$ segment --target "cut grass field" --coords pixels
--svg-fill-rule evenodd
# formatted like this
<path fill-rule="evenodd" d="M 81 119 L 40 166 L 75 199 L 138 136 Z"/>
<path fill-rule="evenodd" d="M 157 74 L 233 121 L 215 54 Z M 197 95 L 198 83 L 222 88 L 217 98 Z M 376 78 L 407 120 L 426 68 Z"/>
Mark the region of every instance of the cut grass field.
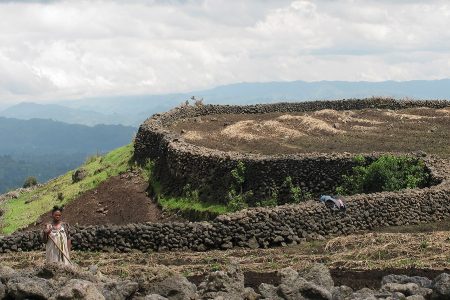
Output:
<path fill-rule="evenodd" d="M 83 193 L 96 187 L 102 182 L 127 170 L 131 167 L 131 160 L 133 153 L 133 144 L 130 144 L 116 149 L 103 156 L 93 156 L 88 158 L 85 164 L 81 166 L 86 172 L 86 177 L 81 181 L 74 183 L 72 181 L 73 170 L 48 182 L 42 186 L 32 191 L 21 194 L 19 198 L 8 200 L 2 204 L 2 210 L 5 212 L 0 221 L 0 232 L 4 234 L 9 234 L 17 230 L 35 222 L 39 216 L 48 211 L 55 205 L 63 205 L 69 203 Z"/>

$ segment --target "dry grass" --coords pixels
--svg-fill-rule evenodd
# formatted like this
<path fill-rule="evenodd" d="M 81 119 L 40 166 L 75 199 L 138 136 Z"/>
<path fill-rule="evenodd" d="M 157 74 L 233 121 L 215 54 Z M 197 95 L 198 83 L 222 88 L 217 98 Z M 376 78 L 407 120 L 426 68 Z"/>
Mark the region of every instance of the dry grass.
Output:
<path fill-rule="evenodd" d="M 187 131 L 184 135 L 183 133 L 183 137 L 188 140 L 195 141 L 203 139 L 203 138 L 202 134 L 197 131 Z"/>
<path fill-rule="evenodd" d="M 95 263 L 99 269 L 104 275 L 137 278 L 144 275 L 149 279 L 156 278 L 172 272 L 177 272 L 188 276 L 220 269 L 231 260 L 238 261 L 245 271 L 268 272 L 289 266 L 298 269 L 304 268 L 314 262 L 321 262 L 333 268 L 339 267 L 364 270 L 375 269 L 396 268 L 400 269 L 414 267 L 418 268 L 441 269 L 450 268 L 450 232 L 417 233 L 374 233 L 358 234 L 332 238 L 325 241 L 312 241 L 293 246 L 268 249 L 235 249 L 224 251 L 217 250 L 205 252 L 175 252 L 143 253 L 139 252 L 125 253 L 72 252 L 72 260 L 84 268 Z M 43 264 L 44 258 L 44 252 L 24 252 L 26 253 L 1 254 L 0 258 L 3 265 L 19 268 L 31 267 Z"/>
<path fill-rule="evenodd" d="M 234 151 L 267 154 L 287 154 L 316 152 L 325 153 L 347 152 L 352 153 L 383 152 L 409 152 L 421 150 L 425 152 L 443 157 L 450 157 L 450 107 L 441 109 L 415 108 L 396 110 L 368 109 L 345 111 L 339 111 L 328 109 L 318 111 L 298 113 L 236 114 L 220 114 L 212 116 L 205 116 L 200 123 L 199 118 L 180 120 L 168 128 L 176 132 L 187 131 L 194 131 L 195 135 L 189 140 L 198 145 L 224 151 Z M 198 135 L 203 136 L 201 140 Z"/>
<path fill-rule="evenodd" d="M 307 115 L 300 115 L 302 116 L 296 115 L 297 116 L 291 115 L 283 115 L 277 118 L 278 120 L 287 121 L 297 121 L 289 125 L 299 127 L 304 131 L 312 133 L 321 133 L 319 132 L 335 134 L 339 133 L 343 133 L 344 131 L 334 128 L 333 125 L 323 120 Z"/>
<path fill-rule="evenodd" d="M 289 128 L 289 127 L 276 120 L 270 120 L 261 122 L 257 122 L 253 120 L 247 120 L 245 121 L 240 121 L 225 128 L 221 130 L 220 134 L 228 138 L 250 141 L 255 140 L 271 137 L 279 137 L 279 136 L 291 138 L 297 138 L 305 135 L 306 134 L 296 129 Z"/>
<path fill-rule="evenodd" d="M 384 115 L 390 117 L 400 120 L 416 120 L 427 119 L 431 119 L 435 118 L 434 116 L 430 116 L 414 114 L 400 113 L 393 111 L 387 111 L 383 112 Z"/>

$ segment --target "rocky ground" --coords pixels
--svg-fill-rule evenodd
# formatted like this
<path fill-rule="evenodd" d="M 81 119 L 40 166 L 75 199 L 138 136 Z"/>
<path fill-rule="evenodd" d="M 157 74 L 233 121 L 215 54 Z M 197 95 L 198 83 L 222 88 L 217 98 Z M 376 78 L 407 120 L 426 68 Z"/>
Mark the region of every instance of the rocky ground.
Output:
<path fill-rule="evenodd" d="M 325 265 L 329 270 L 335 286 L 345 285 L 356 291 L 366 288 L 376 291 L 381 290 L 383 277 L 391 274 L 435 278 L 442 273 L 450 273 L 450 231 L 435 232 L 433 227 L 424 229 L 425 233 L 406 233 L 412 229 L 404 226 L 402 234 L 378 232 L 336 237 L 330 239 L 306 241 L 298 245 L 265 249 L 255 249 L 237 248 L 224 251 L 218 250 L 203 252 L 182 251 L 176 252 L 152 252 L 144 253 L 137 251 L 126 253 L 116 253 L 73 251 L 71 256 L 73 261 L 84 270 L 88 270 L 90 266 L 96 265 L 95 269 L 104 275 L 117 281 L 129 280 L 143 286 L 160 278 L 166 278 L 174 274 L 181 274 L 198 287 L 208 275 L 216 271 L 226 272 L 230 263 L 237 263 L 244 278 L 244 286 L 253 288 L 260 295 L 259 288 L 262 283 L 280 286 L 282 278 L 282 269 L 291 268 L 301 273 L 319 263 Z M 40 270 L 45 267 L 43 250 L 32 252 L 13 252 L 0 254 L 1 266 L 21 270 Z M 145 295 L 147 289 L 139 287 L 135 297 Z M 184 299 L 174 298 L 166 297 L 170 299 Z M 444 226 L 442 221 L 439 226 Z"/>
<path fill-rule="evenodd" d="M 305 299 L 330 300 L 365 299 L 402 299 L 413 300 L 430 299 L 439 300 L 450 299 L 450 274 L 444 273 L 440 274 L 434 278 L 400 275 L 389 275 L 382 278 L 379 289 L 364 288 L 355 290 L 348 286 L 335 284 L 328 268 L 321 264 L 313 264 L 308 268 L 301 271 L 297 271 L 290 267 L 278 270 L 276 274 L 279 279 L 277 283 L 267 283 L 263 282 L 254 288 L 246 286 L 243 273 L 238 263 L 232 262 L 222 271 L 216 271 L 208 273 L 195 283 L 180 274 L 168 272 L 162 272 L 158 274 L 145 274 L 134 281 L 125 279 L 111 278 L 104 276 L 95 265 L 83 269 L 78 267 L 49 264 L 36 268 L 17 270 L 4 266 L 0 266 L 0 299 L 151 299 L 155 300 L 172 299 L 231 299 L 293 299 L 300 300 Z"/>

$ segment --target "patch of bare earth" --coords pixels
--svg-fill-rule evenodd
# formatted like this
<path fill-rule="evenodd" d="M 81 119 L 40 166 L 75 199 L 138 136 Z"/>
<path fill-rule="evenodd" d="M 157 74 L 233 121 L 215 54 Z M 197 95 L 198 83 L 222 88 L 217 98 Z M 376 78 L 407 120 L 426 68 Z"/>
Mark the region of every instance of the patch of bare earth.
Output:
<path fill-rule="evenodd" d="M 178 133 L 187 141 L 204 147 L 228 151 L 248 152 L 266 154 L 284 154 L 318 152 L 324 153 L 337 152 L 345 152 L 356 153 L 377 151 L 382 152 L 407 152 L 420 150 L 445 157 L 450 157 L 450 107 L 440 109 L 416 108 L 396 110 L 369 109 L 346 111 L 338 111 L 330 109 L 303 113 L 283 113 L 223 115 L 215 115 L 192 118 L 178 121 L 169 128 Z"/>
<path fill-rule="evenodd" d="M 74 225 L 122 225 L 132 223 L 180 221 L 181 219 L 172 215 L 164 214 L 158 206 L 147 194 L 148 183 L 136 172 L 128 172 L 123 174 L 109 178 L 105 182 L 101 183 L 98 187 L 83 194 L 66 205 L 63 212 L 63 218 L 65 222 Z M 26 229 L 32 229 L 41 228 L 43 223 L 50 221 L 50 211 L 40 216 L 36 224 L 31 225 Z"/>

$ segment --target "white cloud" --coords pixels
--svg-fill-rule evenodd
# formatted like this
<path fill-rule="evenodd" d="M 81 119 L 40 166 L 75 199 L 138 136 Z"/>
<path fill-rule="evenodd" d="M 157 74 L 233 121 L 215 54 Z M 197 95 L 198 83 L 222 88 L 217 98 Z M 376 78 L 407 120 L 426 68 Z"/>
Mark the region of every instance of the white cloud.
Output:
<path fill-rule="evenodd" d="M 398 80 L 450 78 L 450 4 L 445 1 L 328 1 L 260 1 L 256 0 L 240 1 L 215 0 L 191 1 L 135 1 L 0 1 L 0 101 L 57 99 L 99 95 L 178 92 L 206 88 L 217 85 L 243 81 L 300 80 Z"/>

